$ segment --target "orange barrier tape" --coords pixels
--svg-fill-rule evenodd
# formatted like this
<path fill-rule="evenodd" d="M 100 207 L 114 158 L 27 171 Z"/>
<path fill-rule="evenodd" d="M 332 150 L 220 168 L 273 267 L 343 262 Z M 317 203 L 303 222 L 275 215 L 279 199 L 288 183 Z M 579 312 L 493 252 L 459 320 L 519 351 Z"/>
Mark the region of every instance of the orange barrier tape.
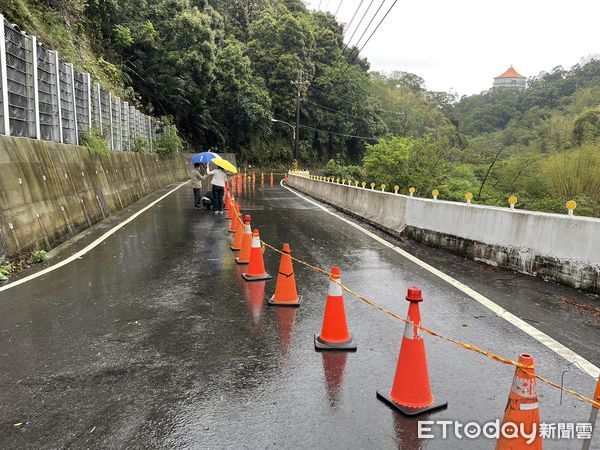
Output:
<path fill-rule="evenodd" d="M 386 314 L 391 317 L 413 325 L 429 335 L 434 336 L 455 344 L 463 348 L 480 354 L 498 362 L 516 367 L 520 370 L 555 388 L 568 393 L 574 396 L 580 400 L 588 403 L 596 407 L 600 407 L 600 403 L 573 390 L 561 386 L 538 374 L 532 374 L 526 371 L 531 366 L 526 366 L 516 361 L 503 357 L 482 349 L 477 346 L 470 344 L 445 336 L 430 329 L 413 323 L 409 321 L 405 318 L 385 308 L 366 297 L 354 291 L 342 283 L 332 280 L 336 283 L 344 290 L 353 295 L 362 301 Z M 329 272 L 321 268 L 291 256 L 292 260 L 301 264 L 329 277 L 332 275 Z M 263 241 L 261 241 L 264 247 L 268 248 L 282 255 L 282 251 L 270 245 Z"/>

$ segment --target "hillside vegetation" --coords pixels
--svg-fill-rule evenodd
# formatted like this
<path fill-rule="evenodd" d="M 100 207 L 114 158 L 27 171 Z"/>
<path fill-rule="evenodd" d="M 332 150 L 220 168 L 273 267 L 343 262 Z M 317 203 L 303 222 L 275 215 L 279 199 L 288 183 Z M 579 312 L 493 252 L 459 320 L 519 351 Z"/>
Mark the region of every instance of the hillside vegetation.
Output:
<path fill-rule="evenodd" d="M 559 67 L 531 79 L 526 91 L 494 90 L 458 99 L 448 93 L 428 91 L 420 76 L 400 71 L 384 74 L 371 71 L 368 61 L 358 54 L 358 49 L 344 44 L 344 29 L 331 14 L 310 11 L 298 0 L 0 0 L 0 11 L 30 34 L 37 34 L 48 47 L 57 48 L 65 59 L 88 71 L 108 87 L 153 114 L 172 118 L 192 150 L 215 148 L 237 152 L 239 161 L 256 165 L 289 167 L 292 157 L 292 130 L 274 119 L 294 123 L 299 80 L 301 121 L 299 149 L 300 164 L 325 169 L 324 174 L 407 188 L 414 185 L 418 195 L 428 196 L 433 188 L 440 190 L 440 198 L 462 201 L 466 192 L 473 192 L 475 202 L 506 206 L 508 195 L 519 197 L 518 207 L 563 212 L 565 199 L 578 200 L 577 214 L 600 215 L 600 62 L 590 59 L 568 70 Z"/>

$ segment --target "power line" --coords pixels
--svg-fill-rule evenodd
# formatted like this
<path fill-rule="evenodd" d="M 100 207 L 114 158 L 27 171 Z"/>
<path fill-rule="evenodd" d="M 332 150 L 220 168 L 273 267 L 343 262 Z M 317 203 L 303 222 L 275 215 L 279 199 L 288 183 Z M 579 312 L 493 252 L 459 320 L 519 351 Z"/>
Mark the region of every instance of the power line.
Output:
<path fill-rule="evenodd" d="M 344 115 L 355 118 L 360 120 L 364 120 L 364 117 L 361 117 L 350 114 L 343 111 L 337 110 L 333 108 L 318 104 L 309 100 L 305 100 L 305 102 L 309 103 L 315 106 L 326 110 L 332 112 Z M 371 107 L 368 111 L 373 112 L 377 111 L 397 115 L 401 115 L 405 113 L 402 111 L 393 111 L 379 108 Z"/>
<path fill-rule="evenodd" d="M 334 85 L 344 75 L 351 65 L 356 59 L 360 53 L 365 47 L 369 42 L 375 33 L 376 33 L 383 22 L 387 17 L 391 11 L 398 1 L 399 0 L 394 0 L 390 7 L 382 18 L 377 25 L 366 41 L 351 60 L 352 61 L 348 62 L 346 67 L 339 77 L 338 76 L 334 82 Z"/>
<path fill-rule="evenodd" d="M 353 135 L 342 133 L 333 132 L 333 131 L 319 129 L 317 128 L 304 125 L 300 125 L 301 128 L 309 129 L 320 132 L 337 135 L 344 137 L 345 137 L 368 140 L 377 140 L 380 138 L 376 137 L 367 137 L 363 136 Z"/>
<path fill-rule="evenodd" d="M 342 5 L 344 0 L 340 0 L 340 1 L 334 15 L 334 18 L 338 16 L 337 15 Z"/>
<path fill-rule="evenodd" d="M 372 5 L 374 1 L 375 0 L 371 0 L 365 11 L 362 16 L 354 31 L 347 42 L 344 46 L 342 53 L 344 53 L 347 49 L 355 34 L 360 27 L 361 24 Z M 360 9 L 360 4 L 359 7 Z M 358 8 L 357 11 L 358 13 Z"/>
<path fill-rule="evenodd" d="M 364 1 L 365 0 L 361 0 L 358 7 L 354 13 L 351 19 L 347 25 L 346 28 L 346 30 L 350 29 L 351 26 L 356 16 L 362 5 Z"/>
<path fill-rule="evenodd" d="M 350 38 L 346 44 L 345 42 L 342 52 L 344 56 L 349 44 L 357 30 L 359 29 L 361 24 L 366 16 L 374 1 L 375 0 L 370 0 L 370 2 L 363 14 Z M 346 61 L 340 62 L 336 66 L 332 67 L 332 73 L 336 74 L 344 65 Z M 351 22 L 352 22 L 360 10 L 364 0 L 361 1 L 354 13 Z M 314 85 L 309 86 L 318 90 L 323 91 L 323 90 Z M 320 0 L 319 5 L 319 9 L 322 2 L 322 0 Z"/>
<path fill-rule="evenodd" d="M 358 46 L 365 34 L 369 29 L 374 20 L 386 1 L 387 0 L 382 0 L 382 1 L 372 17 L 371 18 L 368 24 L 363 31 L 360 37 L 357 41 L 355 45 Z M 337 76 L 336 76 L 333 84 L 336 84 L 339 80 L 341 76 L 346 72 L 341 68 L 344 64 L 343 62 L 337 72 Z M 344 50 L 344 53 L 350 43 L 352 36 L 351 39 L 348 41 Z M 355 31 L 358 30 L 358 26 Z M 371 2 L 370 7 L 373 2 Z M 352 55 L 352 51 L 351 53 L 350 55 Z M 347 59 L 346 62 L 348 64 Z M 363 17 L 364 19 L 364 14 Z M 362 23 L 362 18 L 361 21 Z"/>
<path fill-rule="evenodd" d="M 373 21 L 385 3 L 386 0 L 383 0 L 374 14 L 366 27 L 363 31 L 363 32 L 357 41 L 355 45 L 358 46 L 365 34 L 368 30 L 373 22 Z"/>
<path fill-rule="evenodd" d="M 364 117 L 361 117 L 347 113 L 343 111 L 338 110 L 313 102 L 309 100 L 304 101 L 315 106 L 319 108 L 321 108 L 330 112 L 339 114 L 354 118 L 360 120 L 364 120 Z"/>
<path fill-rule="evenodd" d="M 372 108 L 372 110 L 377 111 L 385 112 L 387 113 L 399 115 L 404 114 L 404 111 L 394 111 L 378 108 Z"/>

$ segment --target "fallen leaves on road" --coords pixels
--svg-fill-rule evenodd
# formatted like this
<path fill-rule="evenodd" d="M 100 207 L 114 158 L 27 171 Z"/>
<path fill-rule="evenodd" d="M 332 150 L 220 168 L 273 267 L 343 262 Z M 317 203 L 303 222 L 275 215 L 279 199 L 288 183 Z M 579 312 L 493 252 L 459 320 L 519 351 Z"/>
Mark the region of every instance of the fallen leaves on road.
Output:
<path fill-rule="evenodd" d="M 584 310 L 589 311 L 596 315 L 600 316 L 600 308 L 598 308 L 571 300 L 563 296 L 559 297 L 562 302 L 572 305 Z"/>

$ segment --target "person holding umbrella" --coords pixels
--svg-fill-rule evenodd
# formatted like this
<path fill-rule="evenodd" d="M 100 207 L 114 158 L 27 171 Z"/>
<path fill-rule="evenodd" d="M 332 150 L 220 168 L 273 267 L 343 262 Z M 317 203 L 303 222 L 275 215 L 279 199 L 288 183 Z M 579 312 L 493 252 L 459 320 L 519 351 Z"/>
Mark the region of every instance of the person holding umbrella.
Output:
<path fill-rule="evenodd" d="M 210 170 L 206 173 L 213 176 L 211 182 L 214 201 L 213 208 L 216 214 L 223 214 L 223 200 L 226 181 L 227 183 L 227 177 L 226 170 L 233 173 L 237 173 L 237 169 L 228 161 L 222 158 L 218 157 L 211 160 L 211 162 L 217 166 L 214 170 Z"/>
<path fill-rule="evenodd" d="M 191 181 L 194 197 L 194 205 L 196 209 L 202 209 L 202 180 L 208 175 L 204 175 L 200 172 L 206 169 L 204 168 L 202 163 L 194 163 L 194 167 L 191 174 Z"/>
<path fill-rule="evenodd" d="M 194 195 L 194 205 L 196 209 L 202 209 L 202 180 L 206 178 L 206 164 L 219 156 L 211 152 L 202 152 L 196 154 L 192 157 L 191 162 L 193 165 L 193 169 L 191 173 L 191 182 Z"/>
<path fill-rule="evenodd" d="M 223 214 L 223 210 L 224 206 L 223 201 L 225 186 L 226 181 L 227 183 L 227 175 L 224 169 L 218 166 L 213 170 L 208 170 L 206 175 L 212 175 L 211 186 L 212 184 L 213 202 L 213 209 L 216 214 Z"/>

